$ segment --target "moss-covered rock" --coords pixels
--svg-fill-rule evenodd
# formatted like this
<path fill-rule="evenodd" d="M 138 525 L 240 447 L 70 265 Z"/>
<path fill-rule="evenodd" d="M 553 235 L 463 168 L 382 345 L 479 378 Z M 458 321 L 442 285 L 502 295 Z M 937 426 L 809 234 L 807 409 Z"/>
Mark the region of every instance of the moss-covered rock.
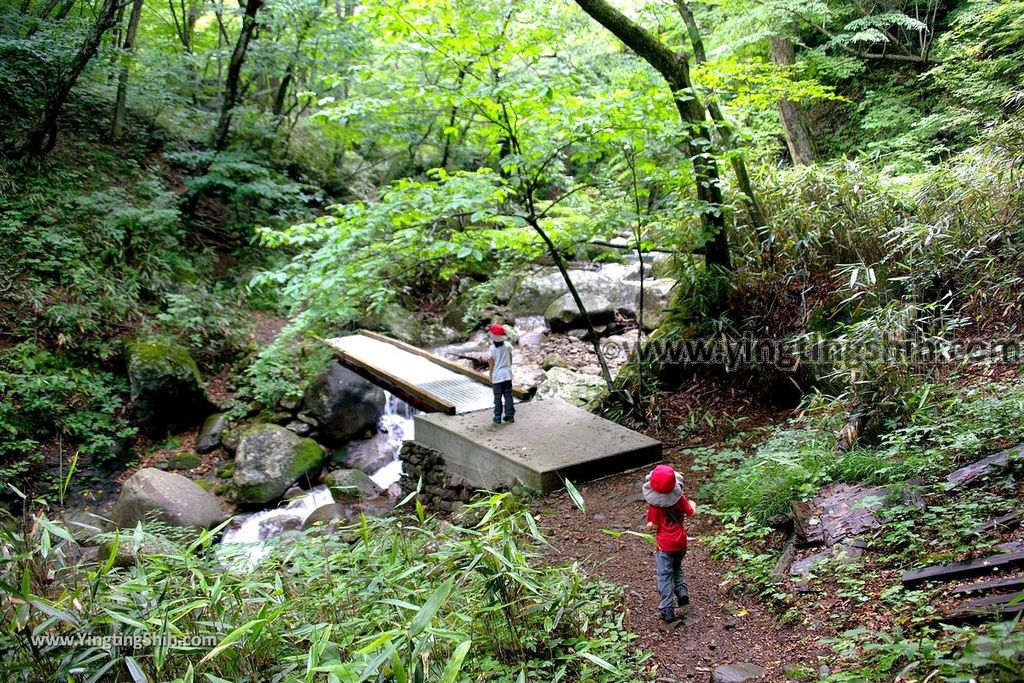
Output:
<path fill-rule="evenodd" d="M 669 307 L 673 290 L 676 284 L 675 280 L 662 278 L 662 279 L 648 280 L 645 284 L 642 298 L 639 289 L 636 296 L 637 300 L 636 306 L 638 313 L 643 308 L 644 317 L 643 326 L 646 331 L 652 331 L 656 329 L 665 321 Z"/>
<path fill-rule="evenodd" d="M 196 440 L 196 450 L 200 453 L 207 453 L 215 449 L 220 445 L 222 433 L 228 425 L 228 421 L 227 416 L 223 413 L 219 412 L 209 415 L 204 421 Z"/>
<path fill-rule="evenodd" d="M 546 372 L 546 378 L 537 391 L 535 399 L 542 400 L 555 398 L 580 407 L 585 407 L 602 396 L 606 389 L 604 382 L 599 376 L 588 375 L 565 368 L 559 367 L 553 367 Z"/>
<path fill-rule="evenodd" d="M 381 489 L 372 481 L 366 473 L 355 469 L 340 469 L 330 472 L 327 476 L 325 482 L 335 499 L 339 501 L 356 500 L 374 497 L 382 493 Z"/>
<path fill-rule="evenodd" d="M 159 435 L 196 424 L 214 409 L 206 395 L 201 376 L 195 362 L 183 346 L 162 338 L 152 338 L 129 343 L 126 350 L 133 411 L 143 430 L 150 435 Z"/>
<path fill-rule="evenodd" d="M 169 456 L 166 461 L 168 468 L 172 470 L 187 470 L 192 469 L 200 465 L 202 461 L 198 454 L 187 452 L 180 452 Z"/>
<path fill-rule="evenodd" d="M 248 504 L 263 504 L 280 498 L 291 485 L 301 477 L 314 474 L 321 466 L 325 457 L 325 450 L 312 439 L 303 438 L 278 425 L 260 424 L 248 428 L 241 436 L 235 458 L 233 481 L 236 501 Z"/>

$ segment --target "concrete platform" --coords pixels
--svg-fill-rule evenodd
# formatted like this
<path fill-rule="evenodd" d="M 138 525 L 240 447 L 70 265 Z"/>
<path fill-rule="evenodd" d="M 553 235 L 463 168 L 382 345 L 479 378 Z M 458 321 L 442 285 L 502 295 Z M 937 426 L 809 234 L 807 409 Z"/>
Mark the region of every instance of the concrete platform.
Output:
<path fill-rule="evenodd" d="M 490 410 L 454 415 L 437 413 L 416 415 L 415 420 L 415 442 L 443 453 L 448 469 L 475 485 L 485 488 L 511 485 L 518 482 L 543 493 L 561 488 L 563 476 L 573 481 L 590 479 L 659 460 L 662 453 L 661 442 L 558 400 L 545 400 L 517 404 L 515 423 L 496 425 L 492 423 Z"/>

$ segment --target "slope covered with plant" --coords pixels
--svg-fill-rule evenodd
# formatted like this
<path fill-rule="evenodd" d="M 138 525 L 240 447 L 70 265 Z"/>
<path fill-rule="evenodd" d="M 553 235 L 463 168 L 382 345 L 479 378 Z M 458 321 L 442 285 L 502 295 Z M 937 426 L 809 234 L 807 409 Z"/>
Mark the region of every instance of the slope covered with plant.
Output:
<path fill-rule="evenodd" d="M 207 535 L 143 555 L 127 569 L 77 563 L 64 529 L 41 515 L 77 456 L 76 505 L 181 435 L 147 433 L 132 400 L 125 349 L 140 337 L 183 345 L 231 418 L 282 413 L 329 360 L 318 339 L 369 326 L 427 347 L 462 339 L 492 320 L 511 318 L 512 293 L 535 268 L 565 276 L 573 305 L 585 304 L 569 276 L 616 262 L 638 263 L 641 289 L 653 278 L 671 290 L 644 348 L 613 378 L 600 330 L 582 310 L 580 332 L 608 389 L 602 414 L 672 440 L 669 459 L 707 478 L 702 494 L 722 522 L 710 542 L 718 559 L 790 621 L 837 637 L 833 680 L 969 679 L 975 668 L 995 682 L 1020 674 L 1019 631 L 990 625 L 944 631 L 933 625 L 935 595 L 871 583 L 927 561 L 962 559 L 1020 536 L 1016 531 L 968 544 L 969 529 L 1020 501 L 1019 468 L 944 501 L 942 477 L 969 459 L 1020 442 L 1024 173 L 1024 4 L 1015 0 L 655 0 L 638 2 L 510 0 L 171 0 L 9 0 L 0 5 L 0 498 L 5 508 L 3 638 L 23 653 L 5 664 L 22 678 L 199 680 L 322 679 L 416 680 L 416 659 L 428 680 L 641 680 L 646 669 L 608 592 L 576 569 L 550 570 L 532 553 L 543 544 L 531 518 L 505 497 L 491 500 L 489 524 L 452 533 L 435 520 L 392 517 L 367 522 L 352 548 L 331 538 L 281 547 L 248 577 L 224 571 Z M 873 633 L 813 621 L 820 604 L 785 587 L 771 571 L 784 548 L 767 521 L 826 485 L 845 482 L 921 489 L 930 508 L 893 507 L 876 537 L 874 558 L 821 583 L 870 617 Z M 206 650 L 75 650 L 32 647 L 30 630 L 150 631 L 218 636 Z M 674 363 L 670 355 L 692 341 L 720 346 L 719 362 Z M 646 294 L 637 307 L 612 312 L 616 327 L 641 337 Z M 766 340 L 772 356 L 732 363 L 728 354 L 751 340 Z"/>

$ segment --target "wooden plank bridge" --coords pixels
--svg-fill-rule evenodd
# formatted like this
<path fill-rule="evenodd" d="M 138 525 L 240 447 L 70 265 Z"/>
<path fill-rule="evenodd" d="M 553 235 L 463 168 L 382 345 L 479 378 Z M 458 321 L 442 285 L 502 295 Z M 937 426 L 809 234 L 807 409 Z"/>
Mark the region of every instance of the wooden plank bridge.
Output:
<path fill-rule="evenodd" d="M 414 441 L 443 455 L 446 468 L 477 487 L 491 489 L 522 483 L 535 490 L 545 492 L 561 487 L 563 477 L 582 480 L 655 461 L 661 458 L 662 446 L 658 441 L 559 400 L 529 401 L 517 406 L 516 423 L 494 424 L 489 413 L 493 405 L 493 394 L 488 376 L 426 351 L 373 332 L 362 330 L 355 334 L 324 340 L 336 353 L 341 364 L 426 413 L 414 416 Z M 529 398 L 527 392 L 513 391 L 519 401 Z"/>
<path fill-rule="evenodd" d="M 453 415 L 487 409 L 493 406 L 493 394 L 488 376 L 406 343 L 366 330 L 361 330 L 356 334 L 324 340 L 337 354 L 340 363 L 422 411 L 443 413 Z M 529 397 L 526 392 L 515 390 L 516 399 L 523 400 Z"/>

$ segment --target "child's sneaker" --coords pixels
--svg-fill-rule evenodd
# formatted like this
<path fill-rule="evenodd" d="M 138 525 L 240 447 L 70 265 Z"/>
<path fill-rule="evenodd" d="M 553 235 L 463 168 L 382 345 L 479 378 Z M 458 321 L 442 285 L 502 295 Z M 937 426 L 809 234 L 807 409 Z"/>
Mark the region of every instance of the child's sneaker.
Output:
<path fill-rule="evenodd" d="M 513 423 L 515 422 L 515 418 L 513 417 L 505 417 L 504 420 L 507 423 Z"/>
<path fill-rule="evenodd" d="M 666 610 L 661 610 L 660 614 L 660 618 L 662 622 L 666 624 L 670 624 L 676 622 L 679 618 L 676 614 L 674 609 L 668 609 Z"/>
<path fill-rule="evenodd" d="M 676 596 L 679 607 L 684 607 L 688 605 L 690 600 L 687 592 L 681 592 L 676 594 Z"/>
<path fill-rule="evenodd" d="M 501 418 L 499 417 L 494 417 L 493 420 L 492 420 L 494 424 L 501 424 Z"/>

